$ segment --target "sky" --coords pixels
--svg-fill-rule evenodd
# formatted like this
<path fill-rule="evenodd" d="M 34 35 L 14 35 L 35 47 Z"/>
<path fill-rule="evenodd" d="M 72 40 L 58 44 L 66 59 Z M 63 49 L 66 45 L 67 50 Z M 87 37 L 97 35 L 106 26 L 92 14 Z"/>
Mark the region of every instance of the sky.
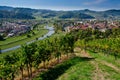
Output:
<path fill-rule="evenodd" d="M 39 9 L 44 9 L 59 10 L 77 10 L 88 9 L 92 10 L 101 11 L 111 9 L 120 9 L 120 0 L 0 0 L 0 6 L 5 6 L 20 7 L 32 8 Z"/>

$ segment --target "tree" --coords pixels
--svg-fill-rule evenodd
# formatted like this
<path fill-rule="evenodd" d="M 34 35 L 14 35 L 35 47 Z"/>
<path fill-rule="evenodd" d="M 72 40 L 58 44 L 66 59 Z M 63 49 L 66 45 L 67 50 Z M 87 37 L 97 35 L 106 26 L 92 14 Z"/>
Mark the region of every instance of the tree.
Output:
<path fill-rule="evenodd" d="M 62 31 L 62 23 L 58 23 L 56 22 L 53 24 L 55 29 L 55 33 L 59 32 L 57 31 Z"/>
<path fill-rule="evenodd" d="M 0 55 L 2 52 L 1 47 L 0 49 Z"/>
<path fill-rule="evenodd" d="M 45 40 L 44 43 L 43 48 L 42 46 L 43 49 L 41 54 L 41 58 L 43 62 L 44 68 L 46 68 L 45 64 L 46 60 L 49 61 L 50 59 L 51 54 L 50 51 L 51 53 L 50 47 L 49 40 Z"/>
<path fill-rule="evenodd" d="M 60 40 L 60 46 L 63 53 L 67 55 L 68 58 L 69 49 L 68 38 L 66 36 L 62 36 Z"/>
<path fill-rule="evenodd" d="M 59 63 L 61 56 L 61 51 L 62 53 L 61 49 L 60 40 L 61 42 L 60 38 L 56 37 L 54 39 L 54 44 L 53 42 L 54 46 L 54 55 L 57 59 L 58 64 Z"/>
<path fill-rule="evenodd" d="M 74 36 L 70 35 L 66 35 L 67 39 L 68 46 L 70 47 L 70 52 L 73 53 L 74 53 L 74 45 L 75 39 L 74 41 Z"/>
<path fill-rule="evenodd" d="M 4 40 L 4 38 L 1 34 L 0 37 L 0 41 Z"/>
<path fill-rule="evenodd" d="M 37 45 L 35 43 L 31 43 L 33 44 L 27 45 L 22 46 L 23 55 L 24 57 L 25 63 L 27 67 L 28 75 L 31 80 L 32 74 L 32 62 L 34 62 L 34 56 L 33 56 L 37 50 Z"/>
<path fill-rule="evenodd" d="M 18 66 L 19 71 L 20 69 L 21 75 L 21 80 L 24 80 L 23 73 L 23 72 L 25 65 L 25 60 L 22 49 L 21 48 L 18 52 L 18 64 L 17 62 Z"/>
<path fill-rule="evenodd" d="M 27 34 L 27 37 L 30 38 L 32 36 L 29 34 Z"/>
<path fill-rule="evenodd" d="M 6 55 L 3 59 L 2 65 L 2 69 L 0 69 L 1 70 L 0 73 L 1 71 L 1 76 L 3 79 L 7 79 L 14 80 L 15 76 L 15 72 L 16 74 L 18 69 L 16 62 L 17 64 L 18 59 L 17 54 L 16 56 L 14 52 L 12 55 Z"/>

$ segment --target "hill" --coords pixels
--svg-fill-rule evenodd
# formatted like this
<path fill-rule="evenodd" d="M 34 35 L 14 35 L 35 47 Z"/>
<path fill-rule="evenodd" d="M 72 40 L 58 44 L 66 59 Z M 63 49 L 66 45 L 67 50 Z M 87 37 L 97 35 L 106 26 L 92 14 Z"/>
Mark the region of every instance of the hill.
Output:
<path fill-rule="evenodd" d="M 0 18 L 9 18 L 22 19 L 36 19 L 32 16 L 27 14 L 17 12 L 9 11 L 4 11 L 0 10 Z"/>
<path fill-rule="evenodd" d="M 85 19 L 90 19 L 94 18 L 94 17 L 87 14 L 86 14 L 79 12 L 67 11 L 69 12 L 66 12 L 59 16 L 59 18 L 63 18 L 64 19 L 68 18 L 72 18 Z"/>
<path fill-rule="evenodd" d="M 112 10 L 100 11 L 95 11 L 87 9 L 83 10 L 79 10 L 67 11 L 55 11 L 53 10 L 39 9 L 23 8 L 17 8 L 5 6 L 0 6 L 0 18 L 10 18 L 25 19 L 33 19 L 38 17 L 43 18 L 55 18 L 68 19 L 66 18 L 70 19 L 68 18 L 87 19 L 94 19 L 92 18 L 101 19 L 120 19 L 120 15 L 118 14 L 120 14 L 120 10 L 110 9 Z"/>

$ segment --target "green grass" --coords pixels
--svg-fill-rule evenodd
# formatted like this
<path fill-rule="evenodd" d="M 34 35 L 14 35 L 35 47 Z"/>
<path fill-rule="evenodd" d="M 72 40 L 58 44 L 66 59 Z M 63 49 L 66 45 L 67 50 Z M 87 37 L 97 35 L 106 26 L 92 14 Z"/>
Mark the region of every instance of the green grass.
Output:
<path fill-rule="evenodd" d="M 89 62 L 90 61 L 85 61 L 81 60 L 76 62 L 78 62 L 78 63 L 67 70 L 64 74 L 60 76 L 57 80 L 92 80 L 92 77 L 91 79 L 92 75 L 92 70 L 93 72 L 94 68 Z"/>
<path fill-rule="evenodd" d="M 35 30 L 34 31 L 36 34 L 32 36 L 29 38 L 26 37 L 26 34 L 25 36 L 21 36 L 9 38 L 4 42 L 5 41 L 1 42 L 0 43 L 0 44 L 4 43 L 2 44 L 4 45 L 0 46 L 1 49 L 5 49 L 15 46 L 25 44 L 25 43 L 30 41 L 35 40 L 35 39 L 40 37 L 48 32 L 48 30 L 43 30 L 45 29 L 39 31 Z"/>
<path fill-rule="evenodd" d="M 41 74 L 32 80 L 92 80 L 91 78 L 92 74 L 91 74 L 94 68 L 94 66 L 93 66 L 88 62 L 92 59 L 87 58 L 75 57 L 62 63 L 57 65 L 56 67 L 45 72 L 39 73 Z"/>
<path fill-rule="evenodd" d="M 19 52 L 20 48 L 19 49 L 8 51 L 10 52 L 7 52 L 0 54 L 0 61 L 4 56 L 8 55 L 12 55 L 14 53 L 18 54 L 17 53 Z"/>
<path fill-rule="evenodd" d="M 94 53 L 90 51 L 87 51 L 91 54 L 90 55 L 96 58 L 96 60 L 101 61 L 105 61 L 114 65 L 120 68 L 120 59 L 119 57 L 116 61 L 113 55 L 106 55 L 102 53 Z"/>
<path fill-rule="evenodd" d="M 107 79 L 112 80 L 119 80 L 120 78 L 120 73 L 116 71 L 112 68 L 108 66 L 101 64 L 99 64 L 99 66 L 103 72 L 104 73 L 106 74 L 106 80 L 109 80 Z"/>
<path fill-rule="evenodd" d="M 9 44 L 17 41 L 22 40 L 28 37 L 26 35 L 22 35 L 20 36 L 16 36 L 5 39 L 7 40 L 1 41 L 0 42 L 0 46 Z"/>
<path fill-rule="evenodd" d="M 115 56 L 110 55 L 106 55 L 102 53 L 94 53 L 90 51 L 87 52 L 89 52 L 91 56 L 95 58 L 95 62 L 98 63 L 99 69 L 103 71 L 102 72 L 106 80 L 119 80 L 120 78 L 120 59 L 119 57 L 116 61 L 114 57 Z"/>

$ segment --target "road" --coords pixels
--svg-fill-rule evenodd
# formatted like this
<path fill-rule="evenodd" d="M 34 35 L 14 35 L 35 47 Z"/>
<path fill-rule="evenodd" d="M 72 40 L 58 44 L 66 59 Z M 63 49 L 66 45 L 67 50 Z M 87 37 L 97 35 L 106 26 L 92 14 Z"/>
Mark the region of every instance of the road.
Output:
<path fill-rule="evenodd" d="M 38 38 L 38 40 L 42 40 L 48 37 L 49 36 L 50 36 L 55 33 L 54 28 L 52 27 L 46 26 L 45 28 L 49 30 L 49 32 L 42 37 Z M 21 45 L 17 45 L 19 46 L 15 46 L 7 49 L 1 50 L 2 53 L 7 52 L 13 50 L 15 50 L 21 47 Z M 34 40 L 32 41 L 25 43 L 28 44 L 35 42 L 37 40 Z"/>

